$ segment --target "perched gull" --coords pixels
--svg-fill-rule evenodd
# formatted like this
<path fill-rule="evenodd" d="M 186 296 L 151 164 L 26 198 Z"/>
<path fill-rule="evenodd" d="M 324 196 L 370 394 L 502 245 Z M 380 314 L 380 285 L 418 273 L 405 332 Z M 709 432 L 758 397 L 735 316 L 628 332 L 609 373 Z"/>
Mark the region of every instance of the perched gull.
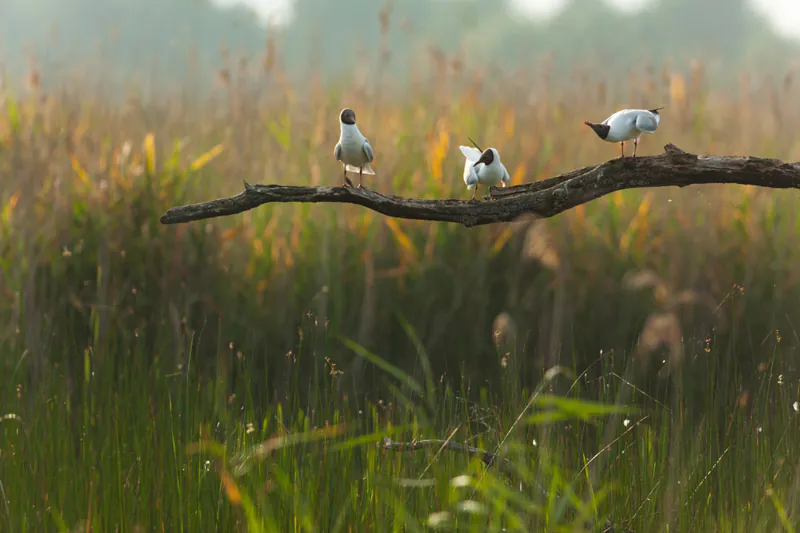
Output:
<path fill-rule="evenodd" d="M 340 138 L 334 149 L 334 157 L 343 164 L 345 186 L 352 186 L 352 182 L 347 178 L 347 171 L 359 172 L 359 188 L 363 187 L 361 182 L 363 174 L 376 175 L 370 164 L 374 157 L 372 149 L 368 141 L 359 130 L 356 124 L 354 111 L 346 107 L 340 114 Z"/>
<path fill-rule="evenodd" d="M 490 148 L 482 152 L 476 148 L 464 146 L 459 146 L 460 150 L 466 159 L 464 169 L 463 177 L 468 190 L 474 188 L 472 199 L 475 199 L 479 183 L 490 187 L 502 184 L 504 188 L 510 181 L 510 177 L 505 167 L 500 160 L 499 152 L 494 148 Z"/>
<path fill-rule="evenodd" d="M 632 139 L 634 143 L 633 157 L 635 157 L 639 139 L 642 133 L 654 133 L 659 126 L 660 118 L 659 112 L 663 107 L 649 110 L 637 109 L 631 109 L 621 110 L 613 114 L 600 124 L 584 122 L 587 126 L 591 127 L 600 138 L 608 142 L 620 142 L 622 157 L 624 157 L 624 142 Z"/>

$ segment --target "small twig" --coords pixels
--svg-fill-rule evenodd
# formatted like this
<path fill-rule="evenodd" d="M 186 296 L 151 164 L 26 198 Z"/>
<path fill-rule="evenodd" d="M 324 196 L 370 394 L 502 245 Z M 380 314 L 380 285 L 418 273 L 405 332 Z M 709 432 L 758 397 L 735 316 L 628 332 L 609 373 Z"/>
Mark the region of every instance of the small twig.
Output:
<path fill-rule="evenodd" d="M 696 493 L 709 477 L 728 452 L 730 450 L 730 446 L 725 449 L 721 455 L 710 469 L 705 476 L 695 488 L 692 492 L 689 497 L 684 504 L 684 506 L 688 506 L 688 505 Z"/>
<path fill-rule="evenodd" d="M 468 137 L 468 138 L 472 144 L 473 144 L 475 148 L 482 152 L 484 151 L 478 145 L 472 138 Z"/>
<path fill-rule="evenodd" d="M 11 518 L 10 511 L 7 498 L 2 481 L 0 479 L 0 496 L 2 497 L 5 507 L 6 515 L 8 519 L 9 523 L 9 532 L 13 532 L 13 523 L 11 522 Z"/>
<path fill-rule="evenodd" d="M 409 442 L 395 442 L 386 437 L 382 443 L 377 443 L 385 450 L 400 452 L 409 452 L 432 448 L 438 448 L 437 454 L 444 450 L 463 452 L 470 456 L 479 456 L 487 467 L 492 466 L 498 458 L 498 455 L 481 449 L 449 440 L 434 439 L 420 440 L 416 440 Z M 511 462 L 505 458 L 501 458 L 504 463 L 509 467 L 513 466 Z"/>
<path fill-rule="evenodd" d="M 625 379 L 621 376 L 613 372 L 612 371 L 609 375 L 618 379 L 626 385 L 633 389 L 636 392 L 647 398 L 666 410 L 667 412 L 672 413 L 672 410 L 666 405 L 645 392 L 632 383 Z"/>
<path fill-rule="evenodd" d="M 638 514 L 644 506 L 650 499 L 652 495 L 658 487 L 662 481 L 658 480 L 654 485 L 648 494 L 643 500 L 633 515 L 633 516 L 628 519 L 628 523 L 632 523 L 634 521 Z"/>
<path fill-rule="evenodd" d="M 447 449 L 447 445 L 451 443 L 452 439 L 457 433 L 461 426 L 457 425 L 453 430 L 447 438 L 443 444 L 436 452 L 424 470 L 420 473 L 419 478 L 420 480 L 425 475 L 431 466 L 442 452 Z"/>
<path fill-rule="evenodd" d="M 610 442 L 600 450 L 593 456 L 584 465 L 575 477 L 577 479 L 600 455 L 609 449 L 617 442 L 630 432 L 641 424 L 649 418 L 649 415 L 646 415 L 638 421 L 633 424 L 625 431 L 616 438 Z"/>

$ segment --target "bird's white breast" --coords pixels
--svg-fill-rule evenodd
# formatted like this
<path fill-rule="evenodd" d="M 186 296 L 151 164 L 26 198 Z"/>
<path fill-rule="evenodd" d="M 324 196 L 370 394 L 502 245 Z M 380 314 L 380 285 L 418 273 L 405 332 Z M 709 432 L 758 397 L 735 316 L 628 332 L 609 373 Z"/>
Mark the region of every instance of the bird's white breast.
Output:
<path fill-rule="evenodd" d="M 482 163 L 476 168 L 479 183 L 485 185 L 493 186 L 499 184 L 502 180 L 505 174 L 505 170 L 502 164 L 498 161 L 495 161 L 488 166 Z"/>
<path fill-rule="evenodd" d="M 340 142 L 342 149 L 342 162 L 355 166 L 360 166 L 365 164 L 369 161 L 363 148 L 366 138 L 361 134 L 356 125 L 345 124 L 341 124 Z"/>

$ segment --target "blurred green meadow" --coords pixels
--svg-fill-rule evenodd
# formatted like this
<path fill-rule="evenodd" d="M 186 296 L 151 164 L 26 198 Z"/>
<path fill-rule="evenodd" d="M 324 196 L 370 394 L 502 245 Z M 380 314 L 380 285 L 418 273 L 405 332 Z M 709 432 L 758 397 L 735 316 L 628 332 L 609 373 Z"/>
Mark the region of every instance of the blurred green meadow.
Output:
<path fill-rule="evenodd" d="M 552 218 L 468 229 L 452 224 L 396 220 L 350 205 L 266 205 L 236 216 L 173 226 L 158 223 L 167 207 L 239 193 L 243 182 L 313 185 L 342 183 L 333 155 L 341 107 L 352 107 L 375 150 L 376 177 L 365 178 L 366 187 L 405 196 L 466 199 L 459 143 L 497 147 L 515 185 L 617 157 L 618 145 L 600 142 L 582 121 L 600 121 L 617 108 L 666 106 L 659 131 L 641 142 L 640 155 L 660 153 L 668 141 L 694 153 L 753 155 L 799 161 L 800 82 L 791 72 L 780 80 L 742 78 L 725 93 L 708 90 L 700 63 L 689 72 L 646 70 L 622 83 L 575 74 L 569 83 L 551 81 L 546 72 L 501 74 L 476 71 L 434 50 L 411 90 L 398 95 L 388 83 L 292 86 L 274 64 L 223 68 L 209 99 L 172 95 L 147 100 L 134 91 L 114 101 L 78 83 L 45 93 L 39 81 L 48 73 L 31 71 L 26 90 L 0 90 L 0 443 L 0 531 L 558 531 L 796 531 L 800 509 L 800 201 L 795 193 L 729 185 L 621 191 Z M 504 456 L 491 465 L 441 444 L 402 453 L 391 447 L 417 439 L 461 443 Z"/>

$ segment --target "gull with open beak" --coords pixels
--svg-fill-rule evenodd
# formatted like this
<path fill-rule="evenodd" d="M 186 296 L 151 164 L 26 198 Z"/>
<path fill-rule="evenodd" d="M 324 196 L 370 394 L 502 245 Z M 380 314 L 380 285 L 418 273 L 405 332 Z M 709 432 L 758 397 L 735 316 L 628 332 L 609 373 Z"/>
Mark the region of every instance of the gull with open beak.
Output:
<path fill-rule="evenodd" d="M 659 112 L 663 107 L 649 110 L 639 109 L 627 109 L 618 111 L 599 124 L 583 122 L 588 126 L 602 139 L 608 142 L 619 142 L 621 146 L 621 157 L 625 158 L 624 147 L 625 141 L 633 140 L 634 144 L 633 157 L 636 157 L 636 152 L 640 136 L 644 133 L 654 133 L 659 126 L 660 118 Z"/>
<path fill-rule="evenodd" d="M 340 138 L 335 147 L 334 154 L 336 160 L 342 162 L 344 170 L 344 178 L 345 186 L 353 186 L 347 175 L 347 171 L 359 172 L 359 188 L 362 188 L 362 182 L 363 174 L 376 175 L 370 164 L 374 157 L 372 149 L 369 142 L 360 131 L 356 123 L 355 114 L 353 110 L 346 108 L 340 112 Z"/>
<path fill-rule="evenodd" d="M 505 167 L 502 163 L 498 151 L 494 148 L 490 148 L 484 151 L 480 150 L 476 144 L 476 148 L 464 146 L 459 146 L 460 150 L 466 159 L 464 169 L 463 178 L 468 190 L 474 189 L 472 199 L 474 200 L 479 185 L 482 184 L 489 187 L 501 184 L 504 187 L 508 185 L 510 181 L 509 175 Z"/>

